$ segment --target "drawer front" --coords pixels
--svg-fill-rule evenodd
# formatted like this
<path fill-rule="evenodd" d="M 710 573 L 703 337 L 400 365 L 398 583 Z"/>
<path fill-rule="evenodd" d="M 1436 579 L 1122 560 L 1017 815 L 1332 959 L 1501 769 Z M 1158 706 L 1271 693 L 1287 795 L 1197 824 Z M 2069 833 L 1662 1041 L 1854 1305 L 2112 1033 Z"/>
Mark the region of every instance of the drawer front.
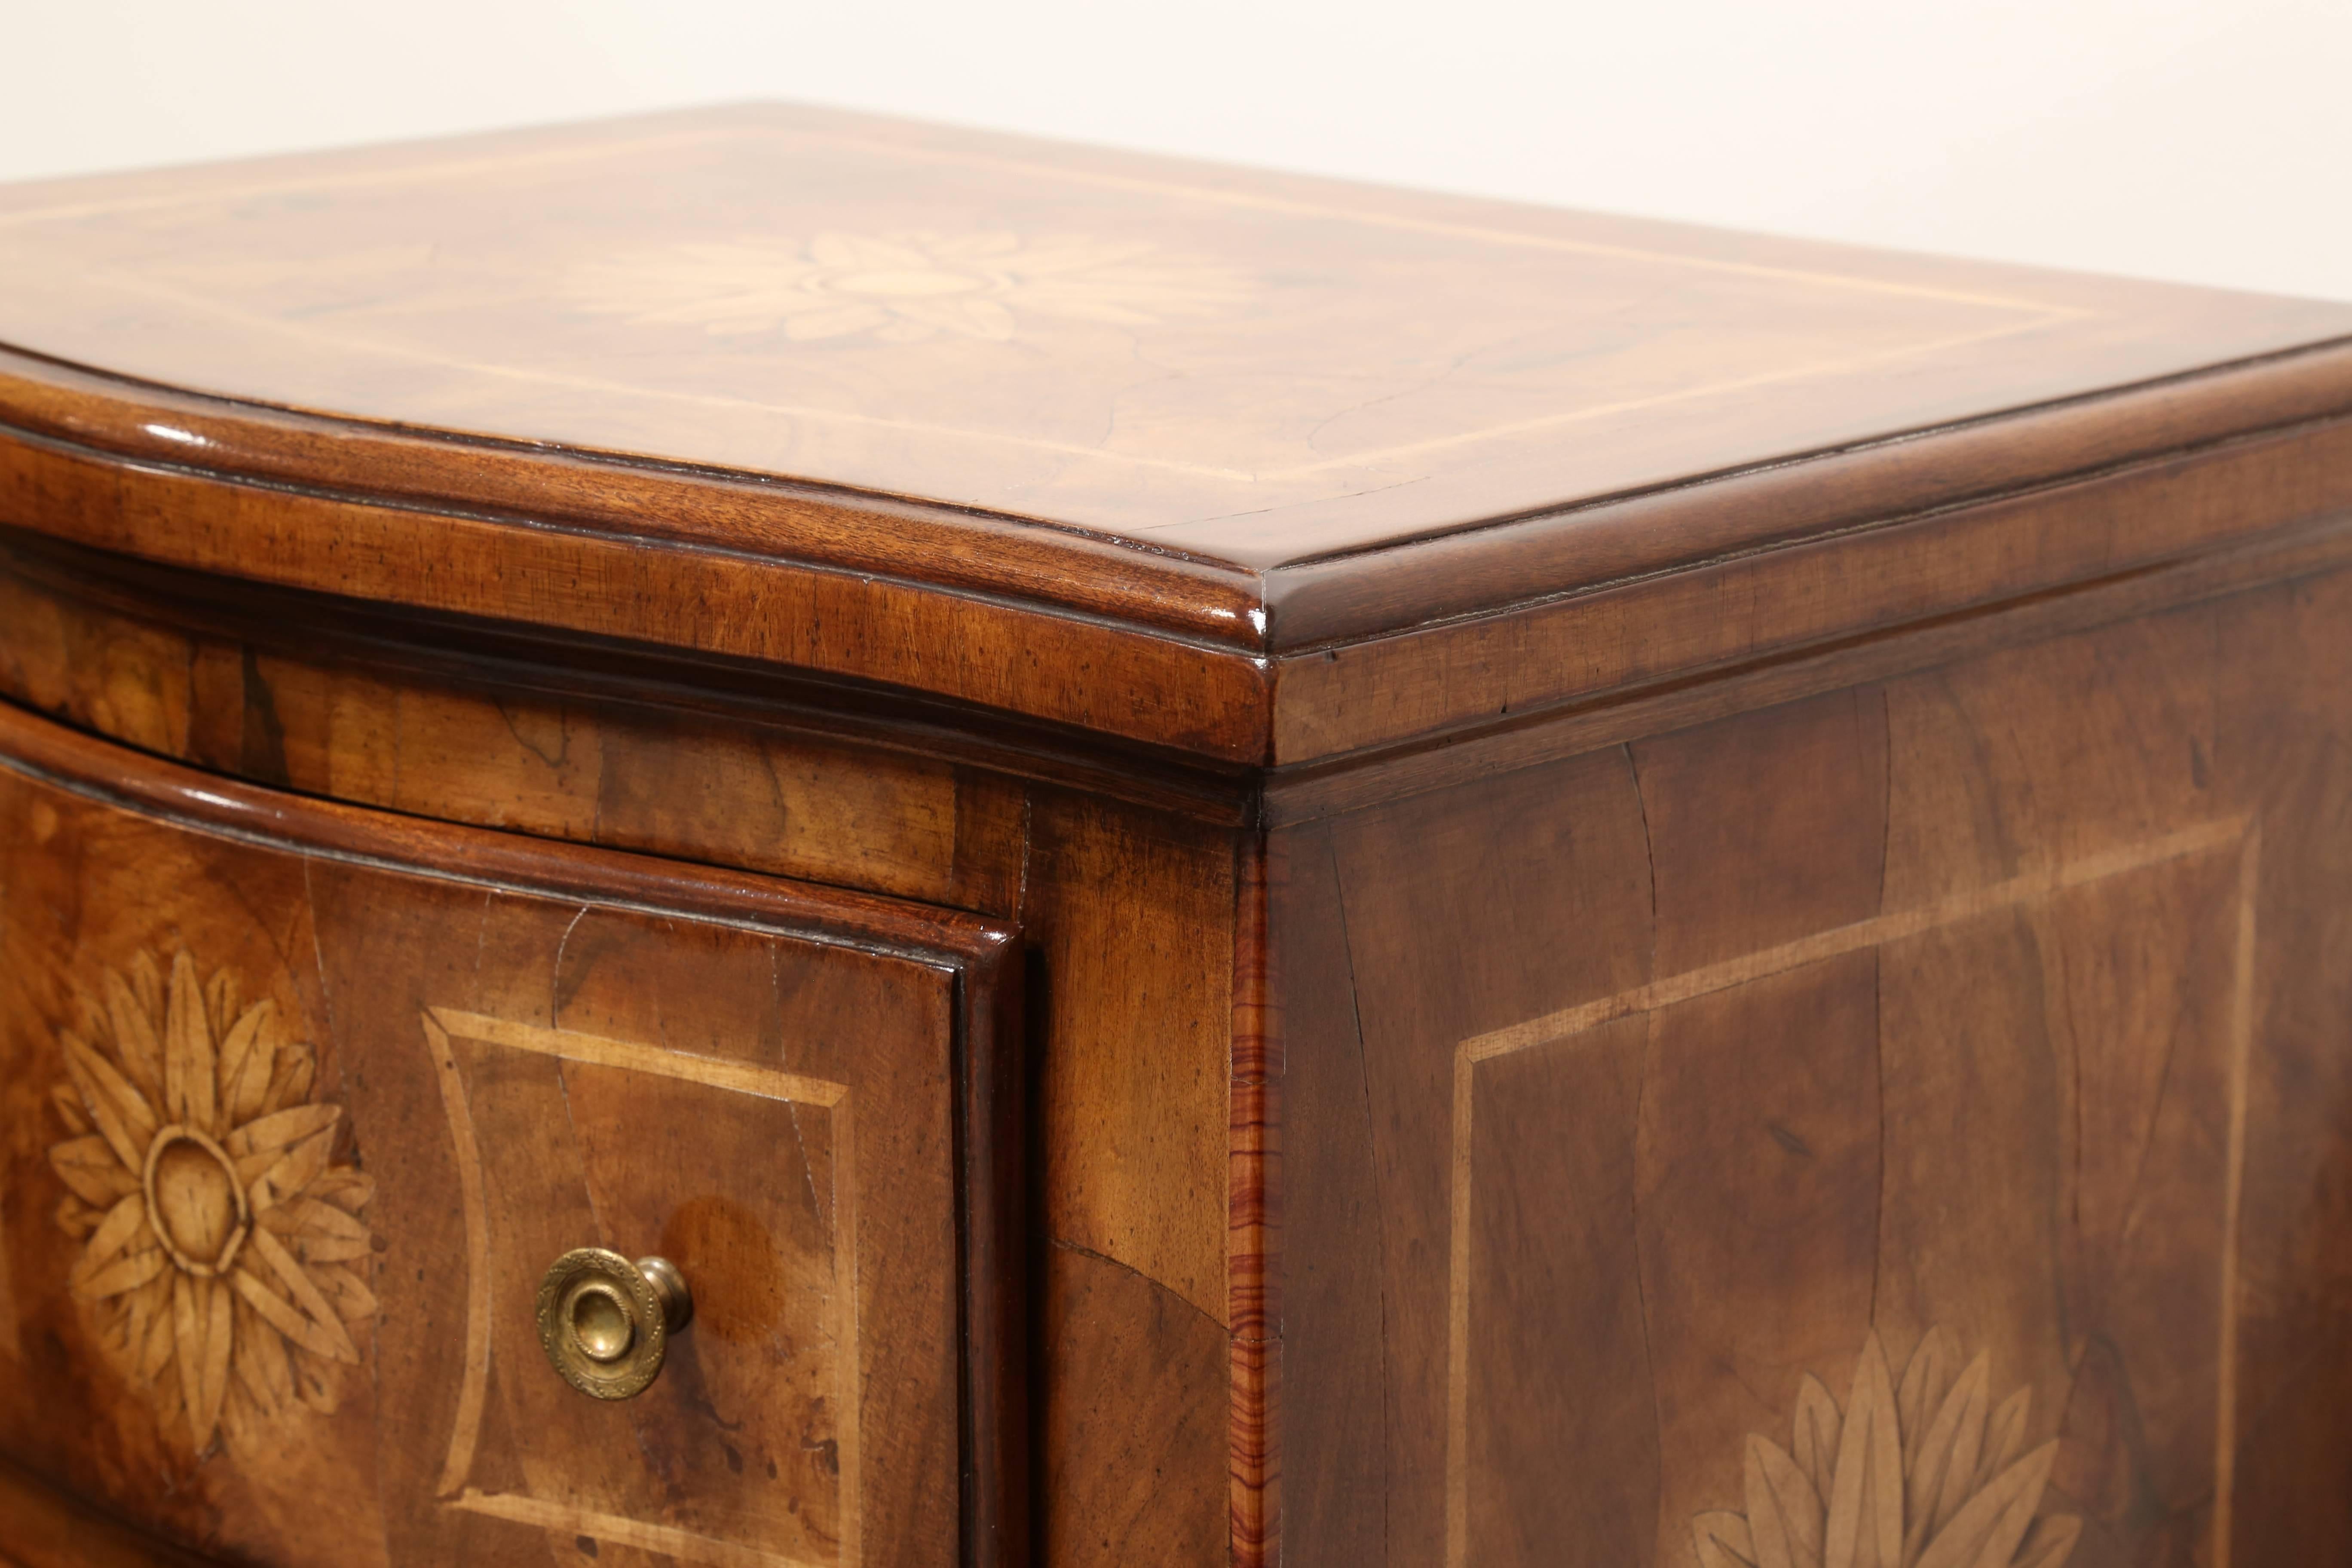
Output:
<path fill-rule="evenodd" d="M 1013 1086 L 1009 932 L 913 907 L 391 818 L 219 784 L 6 710 L 0 723 L 0 1044 L 7 1142 L 0 1308 L 0 1439 L 22 1463 L 176 1540 L 271 1565 L 682 1562 L 770 1568 L 992 1562 L 1016 1544 L 1019 1429 L 1008 1307 Z M 541 1334 L 541 1281 L 556 1258 L 580 1247 L 670 1260 L 692 1300 L 649 1384 L 631 1398 L 590 1398 L 560 1375 Z M 646 1318 L 623 1334 L 642 1353 L 656 1331 Z"/>

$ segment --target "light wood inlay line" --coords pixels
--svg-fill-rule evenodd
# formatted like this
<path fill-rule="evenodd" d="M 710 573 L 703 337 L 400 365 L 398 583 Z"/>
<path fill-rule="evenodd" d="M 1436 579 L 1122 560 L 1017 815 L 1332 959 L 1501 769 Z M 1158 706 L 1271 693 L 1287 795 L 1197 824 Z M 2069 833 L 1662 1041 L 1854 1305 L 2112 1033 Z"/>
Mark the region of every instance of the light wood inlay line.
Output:
<path fill-rule="evenodd" d="M 1065 167 L 986 154 L 911 147 L 837 133 L 796 132 L 803 140 L 882 153 L 908 161 L 1004 172 L 1227 206 L 1465 239 L 1477 244 L 1514 246 L 1888 295 L 1930 299 L 1944 302 L 2025 310 L 2058 310 L 2070 316 L 2092 313 L 2081 308 L 2056 307 L 2014 297 L 1942 289 L 1843 274 L 1725 259 L 1376 212 L 1258 194 Z"/>
<path fill-rule="evenodd" d="M 833 1310 L 841 1349 L 836 1362 L 838 1410 L 835 1435 L 839 1483 L 839 1563 L 842 1568 L 855 1568 L 862 1562 L 860 1473 L 860 1418 L 864 1396 L 859 1331 L 856 1152 L 852 1107 L 845 1100 L 833 1108 L 833 1193 L 835 1199 L 835 1277 Z"/>
<path fill-rule="evenodd" d="M 1110 450 L 1098 447 L 823 406 L 646 386 L 609 378 L 484 363 L 458 362 L 444 354 L 356 332 L 331 331 L 315 322 L 285 321 L 204 294 L 127 274 L 113 280 L 121 291 L 165 304 L 179 311 L 208 315 L 254 331 L 308 344 L 332 344 L 362 353 L 438 367 L 457 365 L 471 373 L 502 381 L 658 400 L 713 409 L 750 411 L 772 416 L 974 443 L 983 447 L 1012 446 L 1069 457 L 1234 481 L 1282 478 L 1311 468 L 1257 476 L 1244 470 Z M 1376 452 L 1341 460 L 1359 463 L 1385 455 Z M 1941 344 L 1927 344 L 1892 353 L 1928 352 Z M 1790 374 L 1852 367 L 1825 364 Z M 1696 395 L 1717 388 L 1709 387 L 1673 395 Z M 2003 326 L 1998 334 L 2023 329 Z M 1617 410 L 1595 408 L 1595 416 Z M 1477 439 L 1480 432 L 1455 439 Z M 2040 317 L 2025 326 L 2042 324 Z"/>
<path fill-rule="evenodd" d="M 2235 1460 L 2240 1257 L 2243 1178 L 2252 1048 L 2255 1020 L 2254 989 L 2257 897 L 2261 840 L 2259 825 L 2248 831 L 2241 848 L 2231 1023 L 2231 1047 L 2223 1241 L 2221 1267 L 2221 1325 L 2212 1560 L 2215 1568 L 2231 1568 Z"/>
<path fill-rule="evenodd" d="M 457 1069 L 448 1036 L 427 1012 L 421 1019 L 451 1129 L 464 1216 L 467 1248 L 467 1306 L 465 1358 L 456 1419 L 437 1494 L 446 1499 L 462 1489 L 473 1463 L 487 1392 L 492 1303 L 486 1195 L 479 1152 L 461 1075 Z"/>
<path fill-rule="evenodd" d="M 745 1063 L 699 1056 L 569 1031 L 546 1029 L 438 1007 L 430 1015 L 451 1035 L 568 1059 L 667 1077 L 760 1098 L 833 1108 L 847 1095 L 847 1086 Z"/>
<path fill-rule="evenodd" d="M 1822 375 L 1855 371 L 1906 359 L 1938 353 L 2021 334 L 2075 318 L 2080 312 L 2052 307 L 2022 320 L 1890 347 L 1864 354 L 1765 372 L 1731 380 L 1678 388 L 1647 397 L 1597 404 L 1421 441 L 1379 448 L 1255 475 L 1261 480 L 1294 479 L 1366 463 L 1419 457 L 1456 447 L 1706 397 L 1748 392 Z"/>
<path fill-rule="evenodd" d="M 320 319 L 283 320 L 122 268 L 100 272 L 105 287 L 165 302 L 178 313 L 209 315 L 259 333 L 375 356 L 455 369 L 499 380 L 720 409 L 751 410 L 795 420 L 1051 453 L 1137 470 L 1178 473 L 1237 484 L 1297 482 L 1365 465 L 1421 459 L 1443 451 L 1627 413 L 1929 356 L 2096 315 L 2095 309 L 1979 290 L 1645 247 L 1210 185 L 787 126 L 751 124 L 503 154 L 452 157 L 369 169 L 0 213 L 0 228 L 67 221 L 83 222 L 175 207 L 205 208 L 323 188 L 398 187 L 695 146 L 766 142 L 788 146 L 839 148 L 900 163 L 965 169 L 1060 186 L 1119 191 L 1152 198 L 1452 239 L 1481 248 L 1530 249 L 1649 268 L 1671 268 L 1835 294 L 1918 300 L 2001 314 L 2003 320 L 1853 355 L 1835 356 L 1745 376 L 1675 387 L 1642 398 L 1559 408 L 1507 423 L 1297 463 L 1245 470 L 1164 451 L 1154 454 L 831 407 L 782 404 L 491 363 L 327 326 Z"/>
<path fill-rule="evenodd" d="M 2232 1054 L 2221 1300 L 2215 1568 L 2228 1568 L 2229 1494 L 2233 1470 L 2238 1239 L 2252 1018 L 2254 898 L 2260 833 L 2250 818 L 2231 817 L 2203 823 L 2158 838 L 2041 869 L 1911 910 L 1881 915 L 1664 978 L 1459 1042 L 1454 1053 L 1450 1165 L 1447 1409 L 1444 1490 L 1446 1568 L 1465 1568 L 1468 1562 L 1470 1283 L 1475 1068 L 1482 1062 L 1591 1031 L 1618 1019 L 1637 1016 L 2143 868 L 2235 847 L 2240 852 L 2231 1045 Z"/>
<path fill-rule="evenodd" d="M 1759 978 L 1892 942 L 1979 914 L 2100 880 L 2117 874 L 2234 844 L 2247 836 L 2245 818 L 2228 818 L 2200 825 L 2155 840 L 2033 872 L 1912 910 L 1875 917 L 1687 972 L 1467 1039 L 1459 1048 L 1474 1061 L 1482 1061 L 1585 1031 L 1612 1020 L 1702 996 Z"/>
<path fill-rule="evenodd" d="M 833 1327 L 839 1345 L 836 1434 L 840 1512 L 840 1553 L 826 1568 L 856 1568 L 861 1560 L 860 1427 L 864 1373 L 860 1354 L 856 1156 L 851 1096 L 845 1085 L 782 1071 L 445 1008 L 426 1009 L 423 1024 L 450 1119 L 466 1215 L 468 1258 L 467 1354 L 456 1422 L 439 1489 L 446 1505 L 724 1568 L 818 1568 L 799 1559 L 528 1495 L 485 1492 L 465 1486 L 476 1455 L 488 1376 L 491 1300 L 488 1194 L 460 1068 L 450 1043 L 452 1037 L 593 1065 L 677 1079 L 712 1089 L 826 1110 L 833 1135 L 834 1260 Z"/>
<path fill-rule="evenodd" d="M 2059 307 L 2040 307 L 2021 320 L 1895 345 L 1859 355 L 1823 360 L 1731 379 L 1680 387 L 1645 397 L 1593 404 L 1411 443 L 1347 453 L 1313 462 L 1254 471 L 1045 438 L 836 408 L 646 386 L 604 377 L 457 360 L 441 353 L 355 332 L 330 331 L 316 321 L 287 321 L 205 294 L 126 274 L 112 279 L 120 289 L 168 305 L 177 310 L 215 317 L 251 331 L 308 343 L 331 343 L 362 353 L 436 366 L 456 365 L 493 379 L 679 403 L 976 443 L 984 447 L 1013 447 L 1118 465 L 1238 482 L 1277 483 L 1372 463 L 1423 457 L 1444 450 L 1710 396 L 1726 395 L 1940 353 L 2021 334 L 2075 318 L 2084 312 Z"/>
<path fill-rule="evenodd" d="M 488 1494 L 471 1489 L 449 1503 L 451 1507 L 537 1527 L 719 1568 L 827 1568 L 821 1564 L 698 1535 L 684 1531 L 515 1494 Z"/>
<path fill-rule="evenodd" d="M 1468 1366 L 1470 1326 L 1469 1294 L 1472 1202 L 1471 1165 L 1475 1059 L 1465 1048 L 1456 1052 L 1454 1069 L 1449 1267 L 1448 1405 L 1445 1560 L 1450 1568 L 1459 1568 L 1467 1559 Z"/>

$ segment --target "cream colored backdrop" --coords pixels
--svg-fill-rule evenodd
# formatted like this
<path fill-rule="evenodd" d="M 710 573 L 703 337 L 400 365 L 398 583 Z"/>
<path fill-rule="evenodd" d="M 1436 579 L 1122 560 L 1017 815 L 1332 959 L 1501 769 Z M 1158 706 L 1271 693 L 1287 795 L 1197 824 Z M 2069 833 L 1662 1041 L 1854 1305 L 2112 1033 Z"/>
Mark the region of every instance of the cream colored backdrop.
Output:
<path fill-rule="evenodd" d="M 0 179 L 389 139 L 744 97 L 785 97 L 1305 171 L 1894 246 L 2352 299 L 2352 0 L 1192 0 L 1089 5 L 1077 0 L 0 0 Z"/>

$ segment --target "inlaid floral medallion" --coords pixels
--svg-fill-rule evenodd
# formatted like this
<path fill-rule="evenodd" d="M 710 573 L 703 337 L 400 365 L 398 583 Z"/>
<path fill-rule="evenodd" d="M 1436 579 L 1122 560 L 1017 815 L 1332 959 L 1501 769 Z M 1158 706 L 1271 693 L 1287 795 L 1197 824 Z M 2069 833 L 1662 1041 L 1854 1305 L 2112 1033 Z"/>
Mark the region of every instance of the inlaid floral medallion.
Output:
<path fill-rule="evenodd" d="M 943 334 L 992 342 L 1013 341 L 1024 316 L 1139 327 L 1217 313 L 1255 292 L 1245 275 L 1213 262 L 1167 253 L 1149 244 L 1068 236 L 1025 238 L 1008 233 L 860 235 L 826 232 L 806 241 L 759 238 L 673 245 L 587 262 L 567 277 L 559 293 L 577 309 L 626 318 L 634 324 L 696 327 L 711 335 L 781 332 L 792 342 L 866 337 L 887 342 L 918 342 Z"/>
<path fill-rule="evenodd" d="M 242 1002 L 238 977 L 224 969 L 203 981 L 195 959 L 180 950 L 165 964 L 142 951 L 125 971 L 108 970 L 79 994 L 77 1025 L 58 1031 L 68 1077 L 51 1094 L 69 1135 L 50 1148 L 50 1163 L 67 1188 L 55 1221 L 84 1245 L 68 1279 L 115 1367 L 149 1395 L 168 1435 L 199 1455 L 223 1427 L 235 1436 L 255 1423 L 302 1406 L 330 1414 L 338 1404 L 338 1366 L 360 1361 L 347 1323 L 372 1318 L 377 1305 L 365 1279 L 374 1239 L 361 1215 L 373 1195 L 373 1178 L 331 1156 L 341 1108 L 311 1100 L 316 1058 L 312 1046 L 292 1038 L 274 1001 Z"/>
<path fill-rule="evenodd" d="M 1990 1397 L 1990 1358 L 1982 1352 L 1962 1366 L 1952 1337 L 1938 1327 L 1923 1337 L 1897 1384 L 1875 1333 L 1865 1342 L 1843 1410 L 1820 1379 L 1808 1373 L 1801 1385 L 1789 1449 L 1759 1434 L 1748 1436 L 1745 1458 L 1744 1510 L 1704 1513 L 1694 1521 L 1695 1547 L 1701 1568 L 2063 1568 L 2081 1531 L 2079 1518 L 2038 1515 L 2057 1446 L 2052 1441 L 2024 1451 L 2032 1390 L 2021 1386 L 1995 1405 Z"/>

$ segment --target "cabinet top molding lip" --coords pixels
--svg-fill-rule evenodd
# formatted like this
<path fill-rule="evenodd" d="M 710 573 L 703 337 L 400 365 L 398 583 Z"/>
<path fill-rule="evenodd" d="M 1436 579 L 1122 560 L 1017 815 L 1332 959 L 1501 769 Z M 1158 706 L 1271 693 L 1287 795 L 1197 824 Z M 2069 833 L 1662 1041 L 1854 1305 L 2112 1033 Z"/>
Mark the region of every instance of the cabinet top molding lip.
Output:
<path fill-rule="evenodd" d="M 2352 412 L 2352 307 L 1893 253 L 1234 169 L 800 107 L 752 105 L 260 161 L 0 187 L 0 451 L 12 522 L 173 561 L 169 540 L 110 536 L 42 489 L 35 447 L 236 484 L 208 528 L 207 558 L 264 561 L 299 528 L 268 497 L 318 494 L 392 508 L 417 563 L 435 561 L 461 520 L 655 546 L 631 572 L 567 590 L 635 601 L 635 622 L 690 621 L 709 579 L 683 560 L 866 580 L 959 603 L 962 636 L 994 616 L 1013 640 L 1040 614 L 1108 647 L 1141 637 L 1219 666 L 1258 694 L 1213 722 L 930 680 L 900 657 L 846 672 L 1241 762 L 1322 755 L 1281 743 L 1281 665 L 1454 624 L 1539 613 L 1563 600 L 1768 552 L 1831 548 L 1906 519 L 2017 497 Z M 551 608 L 542 582 L 462 606 L 517 622 L 637 635 Z M 423 566 L 366 596 L 437 609 Z M 840 624 L 846 644 L 888 637 L 897 601 Z M 1350 719 L 1348 745 L 1380 744 L 1416 730 Z M 1887 623 L 1858 593 L 1848 635 Z"/>

